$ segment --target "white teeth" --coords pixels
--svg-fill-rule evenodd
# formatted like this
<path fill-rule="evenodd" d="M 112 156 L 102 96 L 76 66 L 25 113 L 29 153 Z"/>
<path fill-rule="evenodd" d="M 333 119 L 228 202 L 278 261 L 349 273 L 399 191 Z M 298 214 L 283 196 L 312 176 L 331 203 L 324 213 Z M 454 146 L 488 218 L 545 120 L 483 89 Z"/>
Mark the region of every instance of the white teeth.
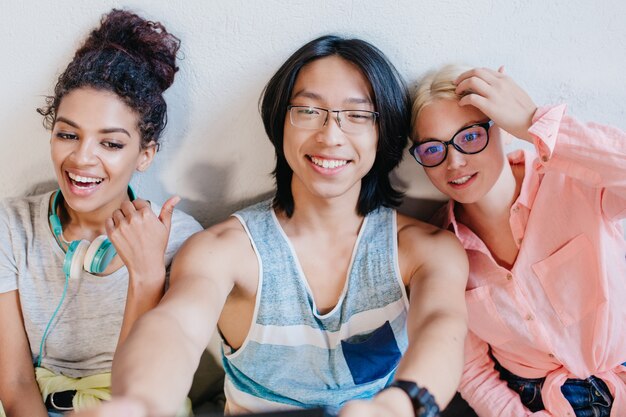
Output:
<path fill-rule="evenodd" d="M 103 181 L 103 179 L 102 178 L 92 177 L 85 177 L 81 176 L 71 173 L 68 172 L 68 176 L 74 181 L 82 183 L 99 183 Z"/>
<path fill-rule="evenodd" d="M 465 183 L 470 180 L 472 176 L 471 175 L 467 175 L 469 176 L 465 176 L 454 180 L 449 181 L 455 184 L 460 185 Z"/>
<path fill-rule="evenodd" d="M 331 169 L 346 165 L 348 161 L 346 160 L 336 160 L 322 159 L 314 157 L 311 156 L 310 158 L 312 162 L 316 165 L 327 169 Z"/>

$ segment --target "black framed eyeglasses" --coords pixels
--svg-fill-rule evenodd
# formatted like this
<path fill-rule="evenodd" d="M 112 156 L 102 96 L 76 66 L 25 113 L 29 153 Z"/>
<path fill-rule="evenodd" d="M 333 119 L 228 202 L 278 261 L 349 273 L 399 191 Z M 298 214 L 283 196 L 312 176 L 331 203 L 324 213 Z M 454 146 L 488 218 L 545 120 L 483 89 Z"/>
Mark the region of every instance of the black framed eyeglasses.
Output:
<path fill-rule="evenodd" d="M 457 131 L 450 140 L 446 141 L 431 139 L 418 143 L 414 143 L 409 150 L 410 153 L 420 165 L 429 168 L 438 166 L 445 161 L 448 153 L 448 146 L 451 145 L 459 152 L 465 154 L 477 154 L 485 149 L 489 141 L 489 128 L 493 125 L 493 121 L 490 120 L 485 122 L 466 126 Z"/>
<path fill-rule="evenodd" d="M 311 106 L 288 105 L 287 109 L 289 114 L 290 123 L 294 126 L 300 128 L 314 130 L 319 129 L 326 125 L 328 121 L 330 113 L 335 113 L 335 118 L 340 129 L 346 133 L 363 133 L 371 129 L 375 124 L 376 120 L 379 116 L 378 112 L 363 110 L 334 110 Z"/>

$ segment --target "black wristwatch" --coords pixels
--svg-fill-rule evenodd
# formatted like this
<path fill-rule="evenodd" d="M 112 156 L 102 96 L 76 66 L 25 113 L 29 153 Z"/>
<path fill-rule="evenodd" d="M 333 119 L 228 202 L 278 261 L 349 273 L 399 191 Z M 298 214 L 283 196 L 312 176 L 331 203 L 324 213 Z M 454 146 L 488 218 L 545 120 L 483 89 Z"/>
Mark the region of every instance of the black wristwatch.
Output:
<path fill-rule="evenodd" d="M 426 388 L 418 386 L 415 382 L 404 380 L 395 380 L 386 388 L 396 387 L 402 389 L 409 397 L 413 405 L 414 411 L 416 417 L 440 417 L 439 408 L 433 396 Z"/>

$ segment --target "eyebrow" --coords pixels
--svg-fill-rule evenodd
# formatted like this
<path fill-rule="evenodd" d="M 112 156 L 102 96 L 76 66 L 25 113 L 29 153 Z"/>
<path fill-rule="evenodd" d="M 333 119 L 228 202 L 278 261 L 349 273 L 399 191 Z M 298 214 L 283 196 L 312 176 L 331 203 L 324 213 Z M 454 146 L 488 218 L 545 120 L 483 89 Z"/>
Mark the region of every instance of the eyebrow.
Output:
<path fill-rule="evenodd" d="M 459 133 L 464 130 L 464 129 L 477 124 L 485 123 L 487 121 L 473 120 L 468 122 L 461 127 L 455 131 L 455 135 Z M 420 144 L 426 142 L 436 140 L 434 141 L 439 141 L 441 142 L 446 140 L 430 137 L 432 138 L 423 138 L 423 139 L 418 137 L 416 141 L 415 142 Z"/>
<path fill-rule="evenodd" d="M 121 128 L 106 128 L 98 131 L 100 133 L 122 133 L 126 135 L 130 138 L 131 136 L 129 132 L 125 129 Z M 59 122 L 62 122 L 71 126 L 78 129 L 80 128 L 78 124 L 66 118 L 62 117 L 57 117 L 55 121 L 55 124 Z"/>
<path fill-rule="evenodd" d="M 316 93 L 304 89 L 299 91 L 292 95 L 292 99 L 299 97 L 309 98 L 315 100 L 319 101 L 323 101 L 323 97 Z M 373 105 L 372 101 L 367 97 L 349 97 L 343 101 L 344 103 L 355 104 L 368 104 Z"/>

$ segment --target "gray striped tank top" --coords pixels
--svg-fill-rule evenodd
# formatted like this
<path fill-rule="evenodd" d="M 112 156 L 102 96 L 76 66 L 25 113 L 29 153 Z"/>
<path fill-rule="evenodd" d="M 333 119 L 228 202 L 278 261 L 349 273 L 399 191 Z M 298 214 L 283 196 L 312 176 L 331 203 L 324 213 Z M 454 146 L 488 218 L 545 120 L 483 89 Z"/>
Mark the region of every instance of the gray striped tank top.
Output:
<path fill-rule="evenodd" d="M 271 206 L 271 201 L 265 201 L 235 213 L 247 232 L 258 259 L 259 279 L 255 308 L 251 328 L 241 348 L 234 351 L 223 341 L 223 362 L 227 378 L 225 388 L 229 412 L 243 412 L 324 406 L 335 412 L 348 400 L 370 398 L 390 382 L 408 343 L 406 331 L 408 300 L 398 268 L 396 212 L 392 209 L 380 208 L 367 215 L 362 225 L 354 248 L 345 286 L 336 306 L 326 314 L 319 313 L 293 247 L 281 227 Z"/>

